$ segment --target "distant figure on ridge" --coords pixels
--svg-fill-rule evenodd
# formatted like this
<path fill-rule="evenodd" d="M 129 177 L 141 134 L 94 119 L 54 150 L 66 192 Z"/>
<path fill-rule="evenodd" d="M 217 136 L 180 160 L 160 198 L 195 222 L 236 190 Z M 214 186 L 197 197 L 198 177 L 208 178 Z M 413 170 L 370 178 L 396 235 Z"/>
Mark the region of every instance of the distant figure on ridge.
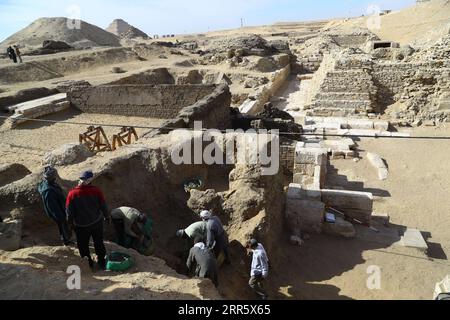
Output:
<path fill-rule="evenodd" d="M 13 60 L 14 63 L 17 63 L 17 58 L 16 54 L 14 50 L 10 45 L 7 49 L 7 53 L 10 59 Z"/>
<path fill-rule="evenodd" d="M 19 47 L 16 44 L 14 47 L 15 53 L 17 57 L 18 58 L 20 63 L 23 63 L 23 61 Z"/>

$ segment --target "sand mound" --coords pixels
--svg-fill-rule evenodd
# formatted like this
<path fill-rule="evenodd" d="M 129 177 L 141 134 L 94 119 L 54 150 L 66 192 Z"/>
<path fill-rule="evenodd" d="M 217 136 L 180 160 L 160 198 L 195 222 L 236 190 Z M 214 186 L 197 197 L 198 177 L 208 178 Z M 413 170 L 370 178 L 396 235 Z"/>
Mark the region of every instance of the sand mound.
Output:
<path fill-rule="evenodd" d="M 16 44 L 27 47 L 32 47 L 41 46 L 44 41 L 49 40 L 62 41 L 78 48 L 82 47 L 109 46 L 120 46 L 119 39 L 114 35 L 98 27 L 85 22 L 81 20 L 81 28 L 78 29 L 70 28 L 72 22 L 68 19 L 63 17 L 57 17 L 55 18 L 41 18 L 35 21 L 25 28 L 16 33 L 0 43 L 0 49 L 6 48 L 10 44 Z"/>
<path fill-rule="evenodd" d="M 177 299 L 220 299 L 218 292 L 209 280 L 189 279 L 178 274 L 167 266 L 161 259 L 141 256 L 134 251 L 124 249 L 112 244 L 107 244 L 108 249 L 128 253 L 136 259 L 136 265 L 125 273 L 119 273 L 98 271 L 94 273 L 86 266 L 82 264 L 75 248 L 55 247 L 35 247 L 23 249 L 13 252 L 1 252 L 0 259 L 0 299 L 31 299 L 35 300 L 50 299 L 87 299 L 91 300 L 100 299 Z M 68 266 L 78 265 L 81 269 L 81 290 L 68 290 L 66 283 L 69 276 L 66 272 Z"/>
<path fill-rule="evenodd" d="M 446 0 L 431 0 L 433 1 L 418 4 L 400 11 L 394 12 L 387 15 L 381 16 L 381 28 L 371 30 L 383 40 L 389 40 L 399 42 L 402 44 L 412 44 L 416 46 L 429 45 L 433 44 L 445 34 L 448 34 L 450 27 L 450 1 Z M 350 29 L 356 27 L 367 27 L 367 17 L 361 18 L 330 22 L 324 29 L 336 28 L 343 30 Z"/>
<path fill-rule="evenodd" d="M 106 30 L 122 39 L 126 39 L 141 38 L 148 39 L 149 37 L 147 34 L 140 30 L 129 24 L 125 21 L 121 19 L 115 19 L 109 26 Z"/>

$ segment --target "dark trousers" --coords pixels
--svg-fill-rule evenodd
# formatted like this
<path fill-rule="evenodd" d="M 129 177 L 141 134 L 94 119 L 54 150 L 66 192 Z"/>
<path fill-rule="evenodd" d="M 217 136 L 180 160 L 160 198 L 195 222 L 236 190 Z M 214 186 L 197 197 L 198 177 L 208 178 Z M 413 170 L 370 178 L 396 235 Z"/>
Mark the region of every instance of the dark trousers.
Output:
<path fill-rule="evenodd" d="M 70 240 L 71 236 L 71 231 L 66 220 L 61 220 L 53 219 L 56 224 L 57 224 L 59 231 L 60 237 L 64 244 L 68 244 Z"/>
<path fill-rule="evenodd" d="M 91 258 L 89 245 L 90 239 L 92 237 L 94 244 L 95 252 L 98 258 L 99 265 L 105 264 L 106 249 L 103 240 L 103 221 L 100 222 L 88 227 L 76 227 L 75 229 L 77 240 L 77 244 L 81 258 L 88 257 L 90 260 Z"/>
<path fill-rule="evenodd" d="M 250 279 L 249 284 L 250 288 L 261 298 L 263 299 L 267 299 L 268 296 L 263 286 L 263 284 L 264 278 L 261 276 L 252 276 Z"/>
<path fill-rule="evenodd" d="M 214 252 L 217 259 L 222 251 L 223 252 L 225 257 L 225 263 L 229 264 L 230 262 L 229 254 L 228 249 L 228 238 L 226 234 L 222 234 L 222 235 L 216 238 L 216 244 L 214 248 Z"/>

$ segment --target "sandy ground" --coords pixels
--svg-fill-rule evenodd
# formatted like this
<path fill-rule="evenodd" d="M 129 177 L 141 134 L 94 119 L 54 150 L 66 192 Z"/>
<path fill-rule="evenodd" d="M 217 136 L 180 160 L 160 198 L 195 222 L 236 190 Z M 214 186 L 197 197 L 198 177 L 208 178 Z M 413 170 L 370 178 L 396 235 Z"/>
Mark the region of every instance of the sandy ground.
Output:
<path fill-rule="evenodd" d="M 5 129 L 5 127 L 0 127 L 0 164 L 19 163 L 25 165 L 28 169 L 32 171 L 40 167 L 42 157 L 48 152 L 64 144 L 78 142 L 79 140 L 79 134 L 86 131 L 88 125 L 78 125 L 63 123 L 69 122 L 103 124 L 121 125 L 132 126 L 142 126 L 157 127 L 165 120 L 137 117 L 131 117 L 96 114 L 86 114 L 70 109 L 70 110 L 43 117 L 42 119 L 57 121 L 61 121 L 62 123 L 52 124 L 37 122 L 28 122 L 21 125 L 15 129 Z M 112 136 L 120 131 L 120 127 L 103 127 L 108 138 L 112 144 Z M 137 129 L 138 136 L 151 129 Z"/>
<path fill-rule="evenodd" d="M 376 34 L 383 40 L 400 42 L 403 45 L 411 43 L 420 45 L 423 44 L 432 44 L 449 31 L 450 21 L 450 3 L 446 0 L 434 0 L 421 4 L 412 6 L 403 10 L 397 11 L 381 17 L 379 25 L 374 24 L 374 20 L 368 21 L 367 17 L 347 20 L 335 21 L 330 22 L 326 27 L 327 29 L 338 28 L 346 30 L 356 27 L 361 27 L 374 26 L 369 29 Z"/>
<path fill-rule="evenodd" d="M 376 198 L 373 211 L 390 214 L 393 229 L 416 228 L 422 232 L 429 247 L 428 255 L 414 249 L 396 246 L 376 240 L 365 227 L 358 227 L 358 237 L 354 240 L 346 240 L 323 235 L 314 236 L 300 248 L 290 247 L 272 254 L 272 271 L 268 286 L 276 298 L 318 299 L 432 299 L 435 285 L 450 273 L 450 236 L 448 232 L 450 225 L 450 185 L 448 181 L 450 177 L 450 167 L 447 163 L 450 155 L 450 141 L 363 139 L 358 143 L 362 160 L 358 163 L 348 160 L 340 160 L 332 161 L 327 184 L 336 187 L 342 186 L 346 189 L 372 192 Z M 375 171 L 366 158 L 366 151 L 379 153 L 388 163 L 390 172 L 389 180 L 379 181 Z M 367 272 L 370 266 L 378 266 L 381 270 L 381 290 L 368 290 L 366 283 L 370 276 Z M 413 131 L 413 135 L 450 136 L 450 127 L 437 129 L 433 128 L 418 128 Z M 287 242 L 280 246 L 290 246 Z"/>

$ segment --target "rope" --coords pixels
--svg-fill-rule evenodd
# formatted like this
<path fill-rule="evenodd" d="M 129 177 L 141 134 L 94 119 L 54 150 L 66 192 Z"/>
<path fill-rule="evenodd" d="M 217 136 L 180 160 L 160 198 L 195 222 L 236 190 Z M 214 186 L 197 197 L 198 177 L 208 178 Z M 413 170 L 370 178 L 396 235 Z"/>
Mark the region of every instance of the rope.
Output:
<path fill-rule="evenodd" d="M 347 134 L 319 133 L 301 133 L 283 132 L 279 132 L 280 135 L 303 136 L 322 137 L 326 138 L 329 137 L 352 138 L 361 138 L 384 139 L 391 139 L 414 140 L 450 140 L 450 136 L 395 136 L 369 135 Z M 58 124 L 92 126 L 115 127 L 119 128 L 126 127 L 132 127 L 140 129 L 151 129 L 155 130 L 162 129 L 170 131 L 178 130 L 182 130 L 199 131 L 192 128 L 161 127 L 147 126 L 134 125 L 124 124 L 108 124 L 80 122 L 62 121 L 40 119 L 26 118 L 19 118 L 22 120 L 38 122 Z M 223 133 L 228 133 L 228 130 L 223 130 L 213 129 L 216 131 Z M 0 118 L 6 119 L 10 118 L 7 116 L 0 116 Z M 207 129 L 205 128 L 201 130 L 204 132 L 212 129 Z"/>

